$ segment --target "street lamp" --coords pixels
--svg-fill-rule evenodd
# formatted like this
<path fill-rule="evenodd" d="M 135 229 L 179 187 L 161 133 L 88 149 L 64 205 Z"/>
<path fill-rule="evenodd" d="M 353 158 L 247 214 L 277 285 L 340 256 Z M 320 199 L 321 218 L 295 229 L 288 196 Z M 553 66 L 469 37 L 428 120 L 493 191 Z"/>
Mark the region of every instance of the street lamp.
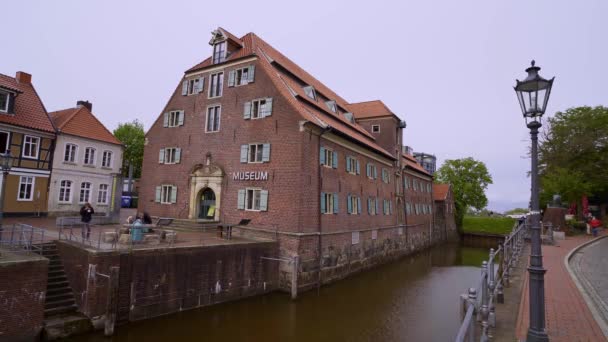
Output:
<path fill-rule="evenodd" d="M 517 84 L 514 88 L 518 98 L 522 112 L 530 132 L 532 145 L 531 151 L 531 246 L 530 265 L 528 269 L 530 279 L 529 284 L 529 328 L 527 334 L 527 341 L 549 341 L 545 326 L 544 276 L 546 271 L 543 267 L 542 262 L 540 217 L 539 203 L 538 168 L 538 130 L 542 126 L 541 121 L 547 105 L 554 79 L 546 80 L 537 73 L 542 68 L 535 66 L 534 59 L 526 70 L 528 76 L 522 81 L 516 80 Z"/>
<path fill-rule="evenodd" d="M 2 240 L 3 226 L 3 217 L 4 207 L 3 205 L 5 188 L 8 176 L 12 165 L 10 151 L 6 151 L 5 153 L 0 153 L 0 170 L 3 174 L 2 184 L 2 188 L 0 190 L 0 241 Z"/>

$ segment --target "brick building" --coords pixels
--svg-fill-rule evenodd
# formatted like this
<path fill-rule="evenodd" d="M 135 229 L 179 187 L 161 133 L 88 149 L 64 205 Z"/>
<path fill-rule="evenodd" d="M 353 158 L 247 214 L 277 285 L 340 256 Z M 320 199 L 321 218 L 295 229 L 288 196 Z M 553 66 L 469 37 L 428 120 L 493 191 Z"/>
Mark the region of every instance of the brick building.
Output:
<path fill-rule="evenodd" d="M 418 234 L 421 246 L 432 243 L 432 177 L 410 156 L 402 155 L 402 137 L 405 124 L 380 101 L 349 103 L 252 32 L 239 38 L 219 27 L 211 36 L 212 56 L 188 69 L 160 115 L 147 133 L 141 182 L 139 208 L 157 216 L 206 220 L 236 225 L 241 219 L 251 219 L 250 224 L 236 228 L 237 234 L 261 236 L 278 239 L 283 256 L 300 256 L 300 288 L 335 279 L 380 261 L 373 258 L 378 255 L 398 254 L 409 248 L 416 248 L 413 236 L 408 239 L 407 234 Z"/>

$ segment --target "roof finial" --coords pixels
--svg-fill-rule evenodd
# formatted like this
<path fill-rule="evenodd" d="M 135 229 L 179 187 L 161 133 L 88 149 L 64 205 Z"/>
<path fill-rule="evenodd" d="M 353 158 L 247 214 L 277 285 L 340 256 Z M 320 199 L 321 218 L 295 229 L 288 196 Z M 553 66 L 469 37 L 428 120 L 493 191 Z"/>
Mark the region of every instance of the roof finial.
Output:
<path fill-rule="evenodd" d="M 531 66 L 534 67 L 535 65 L 535 60 L 532 60 L 531 62 Z"/>

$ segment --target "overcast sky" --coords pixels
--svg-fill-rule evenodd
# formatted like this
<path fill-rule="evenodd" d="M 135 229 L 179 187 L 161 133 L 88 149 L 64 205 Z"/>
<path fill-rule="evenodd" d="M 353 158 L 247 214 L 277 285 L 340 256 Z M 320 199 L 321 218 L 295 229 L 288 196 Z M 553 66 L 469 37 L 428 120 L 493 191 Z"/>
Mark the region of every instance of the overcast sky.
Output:
<path fill-rule="evenodd" d="M 433 1 L 234 1 L 79 1 L 22 1 L 3 2 L 3 31 L 0 58 L 0 73 L 11 75 L 20 70 L 33 74 L 33 81 L 48 111 L 75 106 L 77 99 L 91 100 L 94 114 L 112 131 L 119 123 L 138 118 L 147 129 L 159 114 L 185 71 L 211 54 L 210 32 L 220 25 L 239 37 L 253 31 L 350 102 L 380 99 L 408 124 L 404 142 L 418 151 L 436 154 L 439 166 L 445 160 L 470 156 L 486 163 L 494 181 L 487 192 L 490 209 L 502 211 L 518 206 L 527 206 L 529 195 L 529 159 L 524 158 L 529 137 L 512 87 L 516 78 L 522 79 L 531 59 L 536 59 L 544 77 L 557 76 L 547 113 L 582 105 L 607 105 L 607 86 L 599 81 L 608 79 L 608 1 L 603 0 Z"/>

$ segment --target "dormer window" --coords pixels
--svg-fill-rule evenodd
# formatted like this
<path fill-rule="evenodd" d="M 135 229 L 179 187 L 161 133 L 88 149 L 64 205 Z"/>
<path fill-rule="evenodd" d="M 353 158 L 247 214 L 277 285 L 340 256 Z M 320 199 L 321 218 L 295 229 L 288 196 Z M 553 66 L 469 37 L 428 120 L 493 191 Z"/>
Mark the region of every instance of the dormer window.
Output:
<path fill-rule="evenodd" d="M 226 48 L 227 44 L 226 41 L 222 41 L 224 42 L 219 42 L 214 44 L 213 51 L 213 64 L 216 64 L 224 62 L 226 57 Z"/>
<path fill-rule="evenodd" d="M 325 102 L 329 110 L 333 112 L 333 113 L 337 113 L 337 106 L 335 101 L 331 100 Z"/>
<path fill-rule="evenodd" d="M 9 101 L 10 97 L 8 92 L 2 91 L 0 89 L 0 112 L 4 113 L 8 113 L 9 105 Z"/>
<path fill-rule="evenodd" d="M 303 88 L 306 95 L 311 99 L 316 101 L 317 100 L 316 95 L 316 93 L 313 87 L 311 86 L 306 86 Z"/>
<path fill-rule="evenodd" d="M 345 112 L 347 113 L 344 113 L 344 117 L 350 122 L 354 124 L 355 123 L 353 114 L 349 112 Z"/>

